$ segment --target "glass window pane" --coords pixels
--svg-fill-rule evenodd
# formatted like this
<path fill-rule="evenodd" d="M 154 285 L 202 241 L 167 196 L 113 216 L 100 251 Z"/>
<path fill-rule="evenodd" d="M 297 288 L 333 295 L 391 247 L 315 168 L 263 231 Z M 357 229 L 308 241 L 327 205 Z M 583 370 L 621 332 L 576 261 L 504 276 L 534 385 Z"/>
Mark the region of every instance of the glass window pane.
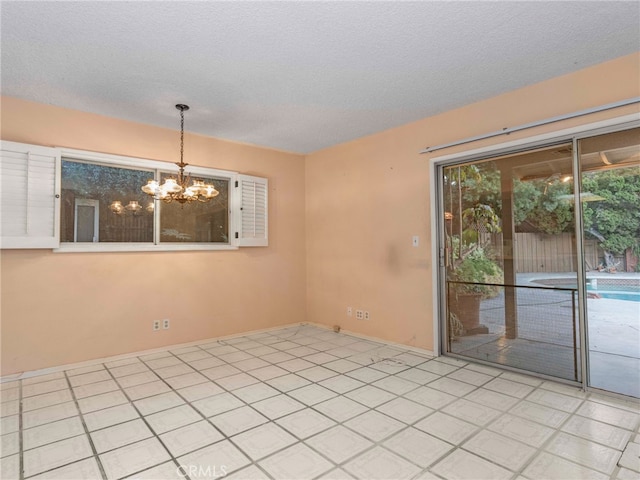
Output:
<path fill-rule="evenodd" d="M 228 210 L 229 180 L 192 176 L 190 181 L 201 180 L 208 184 L 213 184 L 220 194 L 207 202 L 194 201 L 190 203 L 181 204 L 177 202 L 166 203 L 158 202 L 160 206 L 160 242 L 207 243 L 229 243 Z M 172 174 L 161 174 L 162 183 L 167 178 L 172 177 Z"/>
<path fill-rule="evenodd" d="M 640 336 L 638 332 L 640 303 L 640 128 L 627 130 L 588 138 L 580 141 L 581 192 L 584 235 L 584 243 L 587 298 L 587 320 L 589 347 L 589 384 L 593 387 L 640 398 Z"/>
<path fill-rule="evenodd" d="M 70 161 L 63 158 L 62 165 L 61 242 L 153 242 L 153 205 L 148 196 L 141 191 L 141 186 L 145 184 L 149 178 L 153 178 L 153 172 Z"/>

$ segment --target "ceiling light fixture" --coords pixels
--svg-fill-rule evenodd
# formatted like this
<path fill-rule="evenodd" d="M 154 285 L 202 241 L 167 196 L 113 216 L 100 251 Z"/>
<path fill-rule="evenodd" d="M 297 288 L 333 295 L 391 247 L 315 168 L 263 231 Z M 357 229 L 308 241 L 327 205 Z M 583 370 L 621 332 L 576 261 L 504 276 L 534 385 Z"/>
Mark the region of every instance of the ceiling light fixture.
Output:
<path fill-rule="evenodd" d="M 190 180 L 190 175 L 185 175 L 184 170 L 188 164 L 183 162 L 184 138 L 184 112 L 189 109 L 189 105 L 178 104 L 174 107 L 180 111 L 181 123 L 180 150 L 180 162 L 175 163 L 179 168 L 177 178 L 171 177 L 166 179 L 163 184 L 159 184 L 155 179 L 150 180 L 142 187 L 142 191 L 156 199 L 169 203 L 176 201 L 183 205 L 194 201 L 207 202 L 219 194 L 219 193 L 212 184 L 208 184 L 201 180 L 193 180 L 192 185 L 188 185 Z"/>

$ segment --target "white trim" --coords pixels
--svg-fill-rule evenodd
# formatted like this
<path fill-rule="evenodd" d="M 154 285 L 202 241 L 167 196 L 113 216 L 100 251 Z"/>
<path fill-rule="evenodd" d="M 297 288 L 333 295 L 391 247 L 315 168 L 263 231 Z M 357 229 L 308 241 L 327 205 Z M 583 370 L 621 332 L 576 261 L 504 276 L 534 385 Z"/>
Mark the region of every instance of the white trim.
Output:
<path fill-rule="evenodd" d="M 3 150 L 18 152 L 25 152 L 25 147 L 32 153 L 44 156 L 50 156 L 55 148 L 38 145 L 29 144 L 9 141 L 5 140 L 0 140 L 0 149 Z"/>
<path fill-rule="evenodd" d="M 440 319 L 440 304 L 439 283 L 440 261 L 438 249 L 438 241 L 439 237 L 437 224 L 438 216 L 435 207 L 438 203 L 436 194 L 437 190 L 436 186 L 437 182 L 436 176 L 437 170 L 434 160 L 430 161 L 430 183 L 429 187 L 431 211 L 430 219 L 431 237 L 432 293 L 433 297 L 432 306 L 433 350 L 435 358 L 441 355 Z"/>
<path fill-rule="evenodd" d="M 418 354 L 430 357 L 429 359 L 433 358 L 437 356 L 432 351 L 418 347 L 417 347 L 382 339 L 378 337 L 369 336 L 354 331 L 346 330 L 341 328 L 339 333 L 341 333 L 370 341 L 404 349 L 407 350 L 412 351 Z M 299 325 L 308 325 L 333 331 L 332 327 L 326 325 L 313 322 L 303 322 Z"/>
<path fill-rule="evenodd" d="M 429 173 L 430 179 L 429 186 L 431 207 L 437 206 L 436 191 L 436 183 L 437 165 L 464 160 L 471 160 L 475 157 L 481 157 L 499 154 L 508 154 L 510 150 L 517 150 L 538 144 L 551 143 L 563 140 L 571 140 L 575 137 L 580 138 L 594 134 L 599 130 L 628 125 L 630 128 L 640 126 L 640 112 L 577 126 L 553 132 L 545 133 L 508 142 L 497 143 L 487 146 L 432 158 L 429 159 Z M 432 266 L 432 282 L 434 295 L 433 302 L 433 310 L 434 350 L 435 356 L 439 356 L 441 339 L 440 324 L 440 317 L 441 299 L 438 293 L 439 287 L 439 274 L 438 229 L 437 220 L 438 216 L 432 207 L 430 227 L 432 248 L 431 256 Z"/>
<path fill-rule="evenodd" d="M 172 251 L 201 251 L 224 250 L 236 250 L 240 247 L 230 244 L 204 243 L 169 243 L 165 242 L 158 244 L 154 244 L 150 242 L 137 242 L 133 243 L 113 242 L 89 243 L 78 243 L 66 242 L 60 244 L 59 248 L 52 249 L 54 253 L 117 252 L 149 252 Z"/>

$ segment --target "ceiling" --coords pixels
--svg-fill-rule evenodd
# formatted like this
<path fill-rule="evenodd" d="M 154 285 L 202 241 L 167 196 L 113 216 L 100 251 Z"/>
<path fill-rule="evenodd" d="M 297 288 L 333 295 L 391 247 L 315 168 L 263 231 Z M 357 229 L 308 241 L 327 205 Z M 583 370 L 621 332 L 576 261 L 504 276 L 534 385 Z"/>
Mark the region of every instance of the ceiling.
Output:
<path fill-rule="evenodd" d="M 176 102 L 192 106 L 185 119 L 186 131 L 299 153 L 307 153 L 439 113 L 640 50 L 640 2 L 509 2 L 321 2 L 317 1 L 277 2 L 156 2 L 75 2 L 1 1 L 1 90 L 4 95 L 175 129 L 180 128 Z"/>

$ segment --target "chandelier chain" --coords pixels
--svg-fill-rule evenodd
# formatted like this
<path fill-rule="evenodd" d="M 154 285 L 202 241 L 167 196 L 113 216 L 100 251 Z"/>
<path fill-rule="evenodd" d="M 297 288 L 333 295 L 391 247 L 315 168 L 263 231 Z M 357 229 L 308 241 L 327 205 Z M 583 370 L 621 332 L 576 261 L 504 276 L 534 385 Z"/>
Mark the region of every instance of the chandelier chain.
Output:
<path fill-rule="evenodd" d="M 181 164 L 185 162 L 183 160 L 184 140 L 184 109 L 180 109 L 181 121 L 181 139 L 180 156 L 180 160 Z"/>

